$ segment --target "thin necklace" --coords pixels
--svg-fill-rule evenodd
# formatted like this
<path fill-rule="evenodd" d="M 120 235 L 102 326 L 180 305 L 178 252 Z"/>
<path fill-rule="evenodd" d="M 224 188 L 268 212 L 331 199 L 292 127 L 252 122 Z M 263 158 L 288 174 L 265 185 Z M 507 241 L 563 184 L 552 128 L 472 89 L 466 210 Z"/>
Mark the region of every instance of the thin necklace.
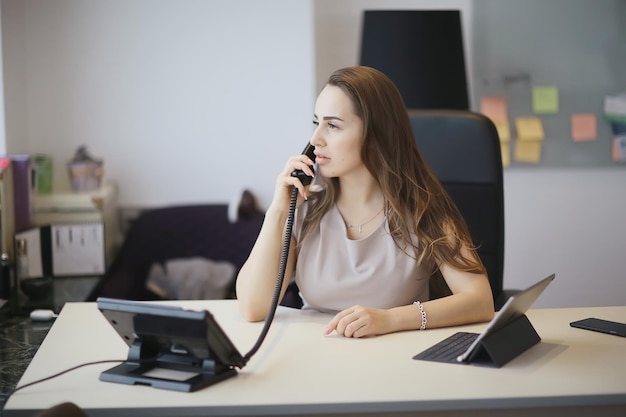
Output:
<path fill-rule="evenodd" d="M 375 214 L 372 218 L 365 222 L 359 225 L 354 225 L 347 222 L 346 223 L 348 228 L 358 228 L 358 233 L 360 234 L 362 231 L 362 227 L 373 221 L 384 209 L 384 205 L 383 207 L 380 211 Z"/>

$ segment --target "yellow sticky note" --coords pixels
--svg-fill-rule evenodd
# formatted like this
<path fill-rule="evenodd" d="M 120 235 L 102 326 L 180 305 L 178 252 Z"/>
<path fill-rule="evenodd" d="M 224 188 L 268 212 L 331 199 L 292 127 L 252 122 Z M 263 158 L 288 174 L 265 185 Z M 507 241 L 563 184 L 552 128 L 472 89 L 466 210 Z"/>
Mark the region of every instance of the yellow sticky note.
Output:
<path fill-rule="evenodd" d="M 571 119 L 571 123 L 572 139 L 576 142 L 597 140 L 597 126 L 596 115 L 593 113 L 579 113 L 577 114 L 572 114 Z"/>
<path fill-rule="evenodd" d="M 517 140 L 515 147 L 515 158 L 517 161 L 538 164 L 541 158 L 542 142 L 540 141 L 523 141 Z"/>
<path fill-rule="evenodd" d="M 508 167 L 510 164 L 510 147 L 509 143 L 501 143 L 500 146 L 501 146 L 502 164 L 503 167 Z"/>
<path fill-rule="evenodd" d="M 553 86 L 534 86 L 532 92 L 533 113 L 558 113 L 559 109 L 559 93 L 557 88 Z"/>
<path fill-rule="evenodd" d="M 501 142 L 508 142 L 511 138 L 509 122 L 505 120 L 503 121 L 498 121 L 494 122 L 496 128 Z"/>
<path fill-rule="evenodd" d="M 544 132 L 543 125 L 540 119 L 536 117 L 517 117 L 516 122 L 517 136 L 520 141 L 524 141 L 528 140 L 533 141 L 538 141 L 544 139 Z"/>
<path fill-rule="evenodd" d="M 508 121 L 507 110 L 507 104 L 506 100 L 502 97 L 496 96 L 484 96 L 481 99 L 480 109 L 481 107 L 481 113 L 490 118 L 492 121 L 497 122 Z"/>

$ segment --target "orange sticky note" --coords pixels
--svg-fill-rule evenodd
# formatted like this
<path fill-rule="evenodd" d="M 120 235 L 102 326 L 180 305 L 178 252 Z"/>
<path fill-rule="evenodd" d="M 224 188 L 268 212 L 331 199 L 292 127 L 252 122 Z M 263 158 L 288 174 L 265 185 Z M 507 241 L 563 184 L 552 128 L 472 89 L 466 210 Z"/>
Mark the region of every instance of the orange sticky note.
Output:
<path fill-rule="evenodd" d="M 597 139 L 597 126 L 596 115 L 593 113 L 579 113 L 577 114 L 572 114 L 571 119 L 571 123 L 572 139 L 575 141 L 591 141 Z"/>
<path fill-rule="evenodd" d="M 480 109 L 481 107 L 481 113 L 490 118 L 492 121 L 497 122 L 507 121 L 508 118 L 507 113 L 507 101 L 503 97 L 495 96 L 484 96 L 481 99 Z"/>
<path fill-rule="evenodd" d="M 515 156 L 514 154 L 516 160 L 522 162 L 538 164 L 541 158 L 542 142 L 540 141 L 525 141 L 517 140 L 515 148 Z"/>
<path fill-rule="evenodd" d="M 520 141 L 541 141 L 544 137 L 544 132 L 542 123 L 540 119 L 536 117 L 517 117 L 516 122 L 517 136 Z"/>

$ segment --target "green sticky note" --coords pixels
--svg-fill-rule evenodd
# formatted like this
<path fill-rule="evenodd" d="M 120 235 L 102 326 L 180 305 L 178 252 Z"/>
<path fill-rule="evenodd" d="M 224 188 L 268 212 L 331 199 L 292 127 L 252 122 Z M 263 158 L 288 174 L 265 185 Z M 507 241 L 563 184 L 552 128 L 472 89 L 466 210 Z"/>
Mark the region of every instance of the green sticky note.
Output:
<path fill-rule="evenodd" d="M 534 113 L 558 113 L 559 109 L 559 97 L 558 88 L 551 86 L 535 86 L 532 91 L 533 109 Z"/>

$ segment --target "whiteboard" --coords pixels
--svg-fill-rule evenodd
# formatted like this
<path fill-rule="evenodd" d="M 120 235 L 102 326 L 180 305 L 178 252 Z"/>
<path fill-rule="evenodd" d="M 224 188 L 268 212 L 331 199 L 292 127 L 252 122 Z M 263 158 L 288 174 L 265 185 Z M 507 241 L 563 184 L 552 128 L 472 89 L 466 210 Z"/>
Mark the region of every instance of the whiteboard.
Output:
<path fill-rule="evenodd" d="M 615 135 L 610 122 L 604 119 L 604 97 L 626 91 L 626 0 L 524 0 L 475 0 L 473 12 L 472 67 L 470 76 L 473 88 L 472 109 L 479 112 L 484 97 L 501 97 L 505 99 L 511 132 L 510 168 L 535 167 L 626 167 L 626 162 L 614 160 L 612 149 Z M 535 162 L 516 160 L 514 151 L 518 140 L 515 121 L 519 117 L 538 117 L 544 129 L 540 158 Z M 558 93 L 558 111 L 554 113 L 535 113 L 533 90 L 542 86 L 555 87 Z M 572 114 L 595 114 L 596 124 L 596 139 L 574 140 L 572 128 Z"/>

